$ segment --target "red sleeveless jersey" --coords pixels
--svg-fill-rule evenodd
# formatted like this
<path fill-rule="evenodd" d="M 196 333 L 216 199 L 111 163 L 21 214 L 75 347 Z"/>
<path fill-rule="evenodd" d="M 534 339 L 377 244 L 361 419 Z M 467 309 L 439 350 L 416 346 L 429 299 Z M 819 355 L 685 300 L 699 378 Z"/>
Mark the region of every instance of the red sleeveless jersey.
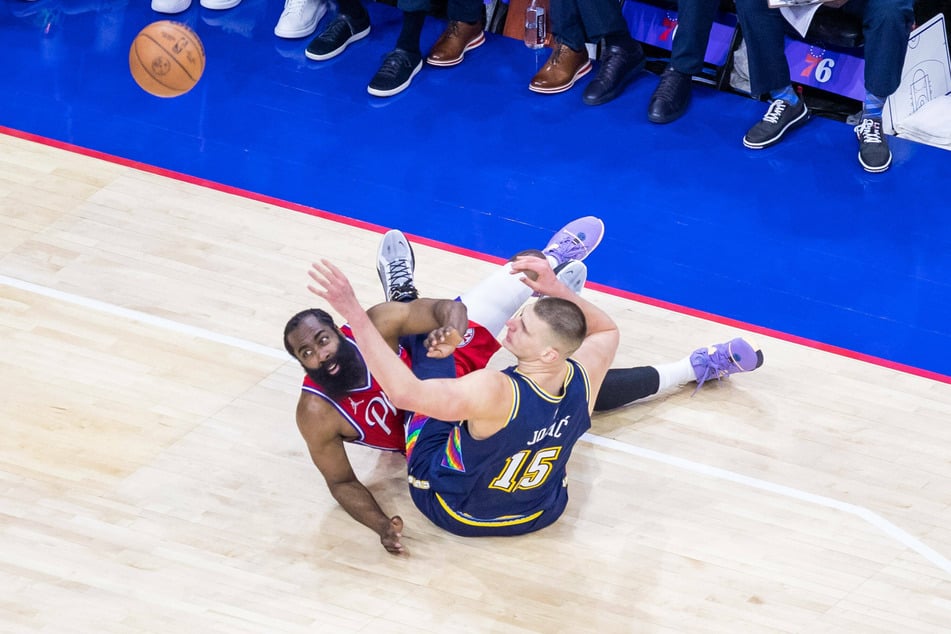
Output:
<path fill-rule="evenodd" d="M 325 393 L 322 388 L 305 374 L 302 390 L 326 400 L 348 423 L 359 435 L 352 442 L 386 451 L 396 451 L 405 452 L 405 426 L 412 414 L 396 408 L 390 401 L 375 378 L 367 371 L 361 386 L 350 390 L 340 398 L 334 399 Z M 463 341 L 454 353 L 457 376 L 461 376 L 474 370 L 484 368 L 491 357 L 500 347 L 495 338 L 481 325 L 470 322 Z M 348 325 L 343 325 L 340 329 L 346 341 L 354 347 L 362 361 L 362 355 L 353 338 L 352 331 Z M 399 357 L 407 366 L 413 367 L 408 352 L 400 345 L 398 352 Z"/>

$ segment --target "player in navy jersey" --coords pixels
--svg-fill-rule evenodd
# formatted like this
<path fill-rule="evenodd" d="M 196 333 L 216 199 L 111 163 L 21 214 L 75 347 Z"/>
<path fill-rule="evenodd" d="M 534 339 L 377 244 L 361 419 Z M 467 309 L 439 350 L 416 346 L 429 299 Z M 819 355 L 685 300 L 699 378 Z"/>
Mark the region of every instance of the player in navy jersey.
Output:
<path fill-rule="evenodd" d="M 343 444 L 350 441 L 386 451 L 404 452 L 407 411 L 393 404 L 370 372 L 347 324 L 337 327 L 329 314 L 319 309 L 307 309 L 290 318 L 285 328 L 284 343 L 288 353 L 299 361 L 306 373 L 297 407 L 297 423 L 313 462 L 325 479 L 333 496 L 353 518 L 375 531 L 387 551 L 400 552 L 401 518 L 387 516 L 367 488 L 356 478 Z M 370 321 L 379 329 L 394 360 L 409 368 L 430 354 L 448 359 L 449 374 L 460 374 L 484 367 L 499 345 L 496 339 L 506 321 L 533 293 L 502 267 L 456 301 L 419 298 L 413 280 L 414 256 L 404 235 L 395 230 L 385 234 L 378 253 L 378 271 L 389 301 L 369 309 Z M 587 271 L 581 261 L 599 242 L 604 225 L 597 218 L 587 217 L 571 222 L 555 235 L 544 251 L 534 251 L 535 258 L 549 267 L 559 265 L 559 275 L 581 288 Z M 443 329 L 464 334 L 461 342 L 444 345 Z M 430 333 L 420 339 L 409 335 Z"/>
<path fill-rule="evenodd" d="M 387 451 L 405 452 L 417 439 L 417 423 L 409 440 L 403 436 L 410 413 L 394 404 L 369 370 L 348 324 L 337 327 L 328 313 L 311 308 L 294 316 L 285 327 L 285 347 L 302 365 L 306 373 L 297 410 L 297 421 L 314 463 L 323 474 L 333 496 L 356 519 L 377 532 L 386 550 L 401 553 L 402 519 L 386 516 L 372 495 L 355 477 L 342 443 L 352 442 Z M 459 376 L 483 367 L 500 346 L 492 335 L 500 333 L 506 322 L 534 291 L 512 274 L 512 264 L 502 267 L 455 302 L 448 300 L 420 300 L 412 279 L 413 255 L 406 237 L 394 230 L 385 235 L 378 254 L 378 272 L 389 302 L 372 307 L 367 313 L 396 356 L 419 376 Z M 596 412 L 627 405 L 666 390 L 694 382 L 699 386 L 708 380 L 755 369 L 762 361 L 762 355 L 741 338 L 700 350 L 672 363 L 611 369 L 597 394 Z M 604 225 L 590 217 L 574 221 L 558 232 L 544 252 L 533 252 L 540 266 L 558 265 L 559 274 L 578 293 L 583 287 L 587 272 L 582 262 L 572 259 L 585 257 L 597 245 Z M 564 438 L 569 431 L 567 423 L 533 431 L 533 444 Z M 520 453 L 515 459 L 539 478 L 547 468 L 548 452 L 532 458 Z M 463 308 L 468 307 L 468 327 L 460 345 L 449 344 L 445 333 L 456 331 L 466 323 Z M 536 523 L 525 522 L 509 530 L 520 531 L 539 527 L 559 514 L 552 510 Z M 400 337 L 411 332 L 427 332 L 436 323 L 443 325 L 423 337 Z M 442 345 L 438 358 L 455 357 L 440 362 L 440 368 L 428 354 Z M 553 504 L 562 505 L 566 500 L 565 492 L 556 488 Z M 511 484 L 506 471 L 495 485 Z M 579 424 L 570 426 L 579 436 L 587 426 Z M 414 450 L 409 456 L 415 464 L 423 454 Z M 429 433 L 438 428 L 432 423 Z"/>
<path fill-rule="evenodd" d="M 549 525 L 561 515 L 567 503 L 566 466 L 576 441 L 589 427 L 595 399 L 612 362 L 619 343 L 618 327 L 606 313 L 558 280 L 549 263 L 541 258 L 517 257 L 511 267 L 524 284 L 543 297 L 526 306 L 506 323 L 508 331 L 502 344 L 518 360 L 516 365 L 504 371 L 481 369 L 457 378 L 418 379 L 396 356 L 359 303 L 346 276 L 325 259 L 311 268 L 312 290 L 347 319 L 366 364 L 397 408 L 418 413 L 409 426 L 407 445 L 410 488 L 415 505 L 437 525 L 463 536 L 522 534 Z M 440 334 L 451 344 L 462 340 L 460 333 L 446 329 Z M 454 376 L 450 368 L 443 376 Z"/>

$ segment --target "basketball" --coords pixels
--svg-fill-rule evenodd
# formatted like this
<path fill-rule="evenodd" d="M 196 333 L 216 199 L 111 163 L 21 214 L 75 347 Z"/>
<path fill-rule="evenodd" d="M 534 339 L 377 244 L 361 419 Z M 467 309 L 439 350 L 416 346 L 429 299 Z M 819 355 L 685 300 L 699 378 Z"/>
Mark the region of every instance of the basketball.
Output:
<path fill-rule="evenodd" d="M 141 30 L 133 40 L 129 54 L 129 62 L 131 74 L 139 86 L 148 93 L 160 97 L 175 97 L 185 94 L 197 84 L 203 72 L 205 64 L 205 55 L 202 43 L 194 31 L 185 24 L 167 20 L 152 22 Z"/>

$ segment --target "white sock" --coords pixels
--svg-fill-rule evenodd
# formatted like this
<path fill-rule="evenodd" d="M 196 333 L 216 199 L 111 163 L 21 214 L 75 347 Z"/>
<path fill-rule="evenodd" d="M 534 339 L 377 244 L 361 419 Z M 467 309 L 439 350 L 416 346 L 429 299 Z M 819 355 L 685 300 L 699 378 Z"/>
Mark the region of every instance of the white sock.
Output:
<path fill-rule="evenodd" d="M 470 290 L 460 296 L 461 301 L 467 306 L 469 320 L 479 324 L 496 336 L 501 333 L 507 320 L 511 318 L 532 295 L 533 291 L 520 280 L 521 275 L 511 275 L 511 263 L 507 263 L 501 267 Z"/>
<path fill-rule="evenodd" d="M 689 355 L 680 361 L 662 364 L 652 366 L 657 370 L 659 376 L 659 387 L 658 392 L 674 387 L 678 387 L 697 380 Z"/>

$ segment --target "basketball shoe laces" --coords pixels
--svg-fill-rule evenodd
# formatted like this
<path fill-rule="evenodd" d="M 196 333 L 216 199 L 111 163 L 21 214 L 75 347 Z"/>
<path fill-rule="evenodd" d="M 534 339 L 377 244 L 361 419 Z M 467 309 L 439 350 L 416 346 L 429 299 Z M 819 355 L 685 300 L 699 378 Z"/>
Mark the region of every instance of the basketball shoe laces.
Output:
<path fill-rule="evenodd" d="M 587 254 L 587 248 L 582 240 L 573 234 L 566 231 L 564 237 L 553 247 L 545 248 L 545 254 L 552 255 L 561 263 L 565 263 L 571 260 L 583 260 Z"/>
<path fill-rule="evenodd" d="M 670 102 L 674 100 L 678 81 L 675 75 L 676 71 L 672 70 L 662 74 L 660 80 L 659 84 L 655 92 L 655 97 L 661 100 Z"/>
<path fill-rule="evenodd" d="M 340 15 L 325 29 L 325 31 L 317 38 L 322 41 L 332 43 L 342 42 L 354 33 L 349 20 L 346 16 Z"/>
<path fill-rule="evenodd" d="M 727 376 L 740 369 L 735 363 L 730 355 L 728 345 L 721 348 L 715 346 L 713 354 L 706 347 L 694 353 L 691 357 L 691 363 L 698 375 L 696 393 L 706 381 L 713 379 L 720 380 L 723 376 Z"/>
<path fill-rule="evenodd" d="M 599 76 L 608 77 L 619 77 L 619 71 L 628 60 L 626 56 L 627 51 L 625 50 L 622 52 L 613 54 L 609 56 L 599 71 Z"/>
<path fill-rule="evenodd" d="M 865 118 L 859 125 L 854 128 L 854 132 L 861 137 L 863 143 L 882 143 L 881 130 L 879 122 L 869 118 Z"/>
<path fill-rule="evenodd" d="M 788 104 L 789 103 L 781 99 L 777 99 L 772 102 L 763 118 L 763 120 L 771 124 L 777 124 Z"/>
<path fill-rule="evenodd" d="M 304 8 L 308 4 L 308 0 L 287 0 L 283 14 L 295 14 L 299 16 L 303 15 Z"/>
<path fill-rule="evenodd" d="M 391 301 L 404 301 L 408 299 L 416 299 L 418 296 L 418 292 L 413 283 L 412 273 L 407 259 L 399 259 L 389 263 L 388 276 L 389 283 L 388 290 L 388 295 Z"/>
<path fill-rule="evenodd" d="M 400 74 L 401 68 L 411 68 L 411 63 L 408 57 L 399 51 L 394 50 L 386 56 L 378 72 L 379 75 L 389 78 L 398 78 Z"/>

